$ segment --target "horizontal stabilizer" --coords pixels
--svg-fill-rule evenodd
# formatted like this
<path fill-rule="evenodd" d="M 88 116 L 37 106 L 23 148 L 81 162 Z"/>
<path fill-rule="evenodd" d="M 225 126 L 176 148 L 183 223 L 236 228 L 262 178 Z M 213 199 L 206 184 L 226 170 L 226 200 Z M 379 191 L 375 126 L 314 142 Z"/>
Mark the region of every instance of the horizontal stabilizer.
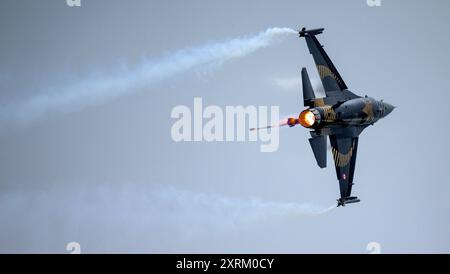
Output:
<path fill-rule="evenodd" d="M 306 68 L 303 68 L 302 71 L 302 84 L 303 92 L 304 106 L 310 106 L 312 101 L 316 98 L 314 92 L 314 91 L 311 84 L 310 79 L 307 72 Z"/>
<path fill-rule="evenodd" d="M 327 165 L 327 140 L 325 135 L 319 135 L 318 136 L 314 136 L 314 137 L 309 139 L 310 144 L 317 162 L 320 168 L 325 168 Z"/>

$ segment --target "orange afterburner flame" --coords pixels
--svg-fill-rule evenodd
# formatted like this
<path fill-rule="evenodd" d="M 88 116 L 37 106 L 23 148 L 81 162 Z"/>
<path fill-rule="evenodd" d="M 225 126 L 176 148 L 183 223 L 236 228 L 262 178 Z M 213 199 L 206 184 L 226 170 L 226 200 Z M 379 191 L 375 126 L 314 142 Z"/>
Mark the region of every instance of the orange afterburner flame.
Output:
<path fill-rule="evenodd" d="M 312 127 L 314 124 L 316 120 L 315 119 L 315 115 L 309 110 L 305 110 L 300 114 L 299 118 L 299 122 L 303 127 L 308 128 Z"/>

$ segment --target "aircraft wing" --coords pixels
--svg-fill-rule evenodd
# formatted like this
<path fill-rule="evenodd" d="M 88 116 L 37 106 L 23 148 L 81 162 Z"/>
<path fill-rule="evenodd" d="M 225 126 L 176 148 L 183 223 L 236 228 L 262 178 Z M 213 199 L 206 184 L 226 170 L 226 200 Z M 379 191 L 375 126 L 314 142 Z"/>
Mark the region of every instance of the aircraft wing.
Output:
<path fill-rule="evenodd" d="M 338 135 L 330 135 L 329 137 L 332 149 L 332 154 L 334 161 L 336 170 L 337 178 L 339 181 L 341 199 L 338 200 L 340 205 L 345 205 L 346 203 L 359 202 L 359 200 L 355 197 L 351 197 L 356 160 L 358 144 L 358 137 L 341 137 Z"/>
<path fill-rule="evenodd" d="M 316 37 L 316 35 L 321 34 L 324 29 L 308 30 L 303 29 L 300 33 L 300 37 L 305 37 L 309 50 L 312 55 L 314 60 L 327 96 L 334 96 L 334 93 L 330 94 L 329 92 L 347 90 L 347 86 L 338 71 L 320 43 Z"/>

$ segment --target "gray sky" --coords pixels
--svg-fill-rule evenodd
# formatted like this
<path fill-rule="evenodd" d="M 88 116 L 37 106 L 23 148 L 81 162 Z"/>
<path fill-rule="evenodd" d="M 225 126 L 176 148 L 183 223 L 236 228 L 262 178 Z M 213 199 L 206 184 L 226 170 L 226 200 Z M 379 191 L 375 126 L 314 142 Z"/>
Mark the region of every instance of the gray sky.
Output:
<path fill-rule="evenodd" d="M 137 67 L 146 60 L 157 62 L 179 50 L 256 34 L 270 27 L 323 27 L 327 30 L 319 37 L 350 89 L 355 93 L 385 100 L 398 107 L 390 116 L 364 132 L 359 143 L 354 192 L 363 202 L 320 215 L 307 214 L 308 207 L 325 208 L 334 203 L 339 192 L 333 165 L 324 170 L 318 168 L 307 140 L 309 133 L 303 128 L 281 129 L 279 150 L 275 153 L 260 153 L 258 143 L 174 143 L 170 137 L 172 107 L 179 105 L 192 106 L 194 97 L 202 97 L 205 105 L 278 105 L 283 115 L 302 111 L 301 89 L 277 85 L 277 79 L 298 79 L 301 67 L 307 66 L 311 77 L 318 78 L 304 40 L 292 36 L 279 43 L 217 66 L 197 66 L 160 81 L 135 87 L 131 93 L 73 111 L 53 111 L 25 125 L 4 115 L 0 139 L 0 252 L 49 252 L 66 253 L 66 243 L 78 241 L 83 252 L 154 252 L 365 253 L 368 242 L 379 242 L 384 253 L 450 252 L 449 183 L 447 176 L 450 129 L 447 122 L 450 81 L 448 76 L 450 39 L 446 32 L 450 5 L 448 1 L 384 0 L 381 7 L 369 8 L 365 0 L 275 1 L 155 1 L 83 0 L 80 8 L 69 8 L 64 0 L 30 1 L 2 1 L 0 12 L 0 101 L 3 111 L 32 98 L 106 74 L 113 75 Z"/>

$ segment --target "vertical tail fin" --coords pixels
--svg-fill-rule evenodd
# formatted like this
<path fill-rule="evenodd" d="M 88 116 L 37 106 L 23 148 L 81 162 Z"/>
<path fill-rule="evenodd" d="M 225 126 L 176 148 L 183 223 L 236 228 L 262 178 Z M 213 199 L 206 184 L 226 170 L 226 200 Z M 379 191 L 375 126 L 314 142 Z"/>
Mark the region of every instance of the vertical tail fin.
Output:
<path fill-rule="evenodd" d="M 302 80 L 303 92 L 304 106 L 309 106 L 313 105 L 313 102 L 316 97 L 315 96 L 314 91 L 311 84 L 309 76 L 305 67 L 302 70 Z"/>

